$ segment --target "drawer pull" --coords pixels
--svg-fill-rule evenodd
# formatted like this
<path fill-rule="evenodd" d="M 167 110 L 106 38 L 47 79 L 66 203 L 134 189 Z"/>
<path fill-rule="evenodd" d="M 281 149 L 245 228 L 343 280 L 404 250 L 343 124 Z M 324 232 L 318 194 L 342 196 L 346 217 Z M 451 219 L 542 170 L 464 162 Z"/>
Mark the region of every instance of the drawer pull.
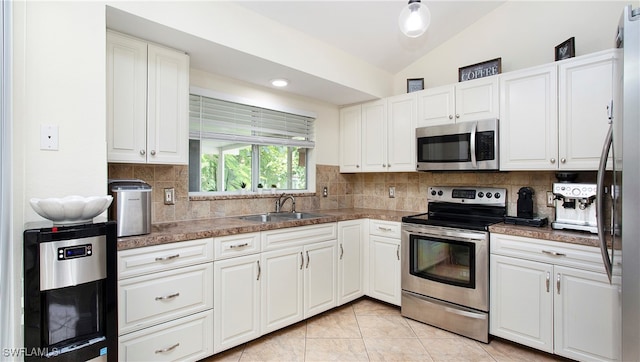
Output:
<path fill-rule="evenodd" d="M 181 344 L 179 343 L 177 343 L 169 347 L 162 349 L 156 350 L 155 352 L 156 354 L 169 352 L 170 351 L 176 348 Z"/>
<path fill-rule="evenodd" d="M 155 298 L 156 301 L 165 300 L 171 299 L 179 296 L 180 295 L 179 291 L 178 293 L 176 293 L 164 296 L 156 297 Z"/>
<path fill-rule="evenodd" d="M 179 254 L 174 254 L 176 255 L 172 255 L 164 257 L 157 257 L 156 256 L 155 261 L 165 261 L 177 258 L 181 255 Z"/>
<path fill-rule="evenodd" d="M 563 253 L 559 253 L 554 251 L 542 250 L 542 254 L 543 253 L 555 256 L 565 256 L 567 255 Z"/>
<path fill-rule="evenodd" d="M 245 247 L 249 245 L 249 243 L 245 243 L 241 244 L 235 245 L 230 245 L 229 248 L 232 249 Z"/>
<path fill-rule="evenodd" d="M 378 230 L 385 231 L 392 231 L 392 228 L 379 226 L 378 227 L 377 226 Z"/>

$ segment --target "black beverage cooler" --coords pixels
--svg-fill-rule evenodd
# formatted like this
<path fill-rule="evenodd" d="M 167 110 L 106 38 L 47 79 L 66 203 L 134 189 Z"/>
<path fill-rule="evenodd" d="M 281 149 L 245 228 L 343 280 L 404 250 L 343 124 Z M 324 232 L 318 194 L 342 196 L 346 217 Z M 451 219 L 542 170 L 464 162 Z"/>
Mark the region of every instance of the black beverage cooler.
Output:
<path fill-rule="evenodd" d="M 117 361 L 117 270 L 116 255 L 117 251 L 116 222 L 111 221 L 102 223 L 62 226 L 45 226 L 24 230 L 24 327 L 25 361 Z"/>

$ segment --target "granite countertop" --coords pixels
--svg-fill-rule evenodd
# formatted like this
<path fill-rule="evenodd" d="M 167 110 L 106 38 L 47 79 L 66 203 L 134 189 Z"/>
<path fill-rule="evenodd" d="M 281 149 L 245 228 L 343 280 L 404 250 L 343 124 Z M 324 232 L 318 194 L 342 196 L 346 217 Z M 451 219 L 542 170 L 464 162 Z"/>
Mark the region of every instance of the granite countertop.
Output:
<path fill-rule="evenodd" d="M 151 233 L 146 235 L 125 237 L 118 238 L 117 250 L 123 250 L 142 247 L 189 240 L 271 230 L 285 228 L 367 218 L 372 219 L 400 222 L 403 216 L 413 215 L 419 212 L 355 208 L 347 209 L 332 209 L 307 211 L 324 216 L 318 218 L 264 223 L 253 221 L 243 220 L 236 216 L 154 224 Z M 536 227 L 500 223 L 489 226 L 490 232 L 589 246 L 598 247 L 599 243 L 597 235 L 586 232 L 559 230 L 554 230 L 550 226 Z"/>
<path fill-rule="evenodd" d="M 599 242 L 598 235 L 587 232 L 580 231 L 560 230 L 551 229 L 550 225 L 542 227 L 537 227 L 500 223 L 489 226 L 489 230 L 491 233 L 495 233 L 518 236 L 534 238 L 552 241 L 576 244 L 588 246 L 599 247 Z"/>
<path fill-rule="evenodd" d="M 355 208 L 351 209 L 333 209 L 308 211 L 317 214 L 324 215 L 318 218 L 265 223 L 243 220 L 236 216 L 165 223 L 153 224 L 151 233 L 146 235 L 125 237 L 118 238 L 117 250 L 123 250 L 162 244 L 197 239 L 230 235 L 309 225 L 366 218 L 400 222 L 403 216 L 416 214 L 418 212 L 369 209 Z"/>

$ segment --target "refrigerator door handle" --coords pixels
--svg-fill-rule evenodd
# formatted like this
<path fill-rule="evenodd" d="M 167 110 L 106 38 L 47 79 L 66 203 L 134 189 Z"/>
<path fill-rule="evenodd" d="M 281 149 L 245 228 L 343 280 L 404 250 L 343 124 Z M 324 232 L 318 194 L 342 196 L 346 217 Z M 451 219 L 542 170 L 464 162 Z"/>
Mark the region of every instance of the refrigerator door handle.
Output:
<path fill-rule="evenodd" d="M 613 238 L 612 241 L 612 250 L 611 259 L 609 256 L 605 232 L 604 207 L 604 180 L 608 156 L 612 146 L 613 129 L 612 124 L 609 128 L 603 147 L 598 170 L 597 179 L 596 202 L 596 218 L 599 242 L 603 261 L 610 282 L 611 284 L 612 278 L 613 248 Z"/>

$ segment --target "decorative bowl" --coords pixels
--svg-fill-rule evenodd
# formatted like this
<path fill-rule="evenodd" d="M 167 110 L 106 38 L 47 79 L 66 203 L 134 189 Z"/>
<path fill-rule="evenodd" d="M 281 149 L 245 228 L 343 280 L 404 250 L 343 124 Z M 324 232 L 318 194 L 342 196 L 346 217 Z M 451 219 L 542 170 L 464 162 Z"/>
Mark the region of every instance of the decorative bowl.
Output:
<path fill-rule="evenodd" d="M 94 217 L 98 216 L 109 207 L 113 199 L 111 195 L 103 196 L 99 196 L 85 197 L 74 195 L 61 198 L 50 198 L 42 199 L 34 198 L 30 199 L 31 207 L 41 216 L 46 219 L 51 220 L 54 224 L 59 225 L 78 224 L 92 222 Z"/>

